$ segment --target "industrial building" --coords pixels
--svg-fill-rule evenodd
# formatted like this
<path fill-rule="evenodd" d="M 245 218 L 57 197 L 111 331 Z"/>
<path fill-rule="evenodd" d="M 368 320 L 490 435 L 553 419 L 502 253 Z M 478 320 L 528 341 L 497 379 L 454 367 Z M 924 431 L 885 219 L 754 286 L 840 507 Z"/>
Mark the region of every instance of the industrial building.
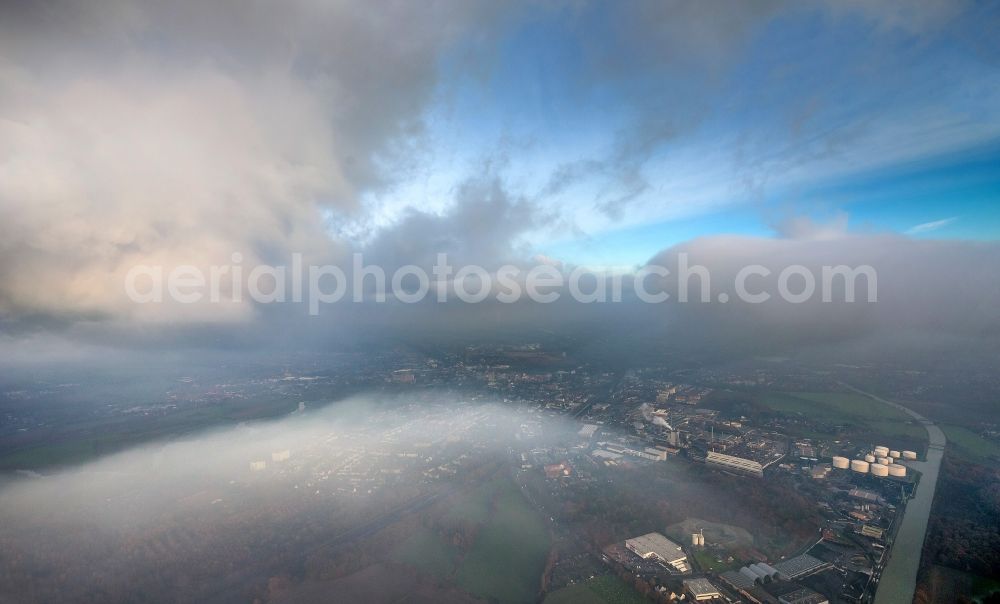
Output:
<path fill-rule="evenodd" d="M 831 470 L 830 466 L 824 465 L 816 465 L 811 468 L 810 473 L 812 478 L 818 480 L 825 479 L 829 475 Z"/>
<path fill-rule="evenodd" d="M 729 570 L 720 574 L 720 578 L 735 589 L 742 592 L 749 589 L 753 588 L 756 582 L 756 579 L 751 579 L 737 571 L 733 570 Z"/>
<path fill-rule="evenodd" d="M 780 574 L 778 570 L 762 562 L 748 565 L 739 569 L 738 573 L 744 577 L 751 584 L 755 584 L 768 583 L 778 579 Z"/>
<path fill-rule="evenodd" d="M 722 454 L 712 451 L 707 454 L 706 461 L 707 464 L 722 469 L 758 477 L 763 477 L 763 466 L 759 463 L 755 461 L 739 457 Z"/>
<path fill-rule="evenodd" d="M 818 559 L 808 554 L 803 554 L 775 563 L 774 568 L 778 571 L 781 578 L 789 580 L 792 580 L 812 574 L 829 567 L 829 563 Z"/>
<path fill-rule="evenodd" d="M 777 598 L 779 604 L 829 604 L 829 600 L 824 596 L 806 587 L 793 583 L 786 583 L 784 584 L 776 585 L 768 590 L 771 595 Z"/>
<path fill-rule="evenodd" d="M 706 579 L 702 578 L 697 578 L 683 581 L 684 590 L 690 594 L 695 601 L 705 601 L 717 598 L 721 598 L 721 594 L 715 586 Z"/>
<path fill-rule="evenodd" d="M 682 573 L 689 571 L 685 554 L 682 548 L 678 545 L 659 533 L 654 532 L 627 540 L 625 541 L 626 548 L 644 559 L 655 559 L 662 563 L 669 566 Z"/>

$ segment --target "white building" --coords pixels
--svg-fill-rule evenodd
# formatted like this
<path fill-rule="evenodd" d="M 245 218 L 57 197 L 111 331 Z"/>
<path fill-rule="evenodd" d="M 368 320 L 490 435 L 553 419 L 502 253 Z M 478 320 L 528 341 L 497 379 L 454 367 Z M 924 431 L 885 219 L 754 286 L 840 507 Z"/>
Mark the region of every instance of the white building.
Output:
<path fill-rule="evenodd" d="M 743 458 L 718 453 L 713 451 L 707 454 L 706 463 L 713 466 L 730 471 L 746 474 L 758 477 L 763 477 L 763 468 L 761 464 L 755 461 Z"/>
<path fill-rule="evenodd" d="M 683 581 L 684 588 L 692 597 L 696 601 L 702 601 L 711 600 L 717 598 L 721 598 L 721 594 L 715 586 L 706 579 L 702 578 L 697 578 Z"/>
<path fill-rule="evenodd" d="M 655 559 L 664 564 L 672 567 L 679 572 L 688 572 L 689 568 L 687 564 L 686 555 L 680 546 L 658 533 L 654 532 L 625 541 L 626 548 L 635 553 L 644 559 Z"/>

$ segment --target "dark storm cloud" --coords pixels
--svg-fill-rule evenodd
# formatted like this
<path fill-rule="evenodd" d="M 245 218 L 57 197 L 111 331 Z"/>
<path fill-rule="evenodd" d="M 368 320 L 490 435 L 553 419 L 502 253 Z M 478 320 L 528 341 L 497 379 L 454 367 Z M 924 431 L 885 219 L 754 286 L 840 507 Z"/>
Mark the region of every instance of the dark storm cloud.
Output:
<path fill-rule="evenodd" d="M 509 175 L 497 172 L 467 176 L 443 211 L 433 211 L 414 198 L 362 244 L 332 238 L 327 217 L 365 217 L 364 193 L 387 190 L 408 172 L 424 129 L 423 116 L 439 85 L 439 62 L 458 41 L 480 49 L 457 62 L 474 74 L 488 72 L 502 28 L 531 21 L 532 11 L 467 3 L 391 3 L 375 9 L 363 4 L 294 2 L 281 4 L 108 2 L 5 3 L 0 10 L 0 154 L 0 325 L 8 350 L 52 332 L 66 337 L 69 347 L 85 345 L 264 347 L 278 339 L 324 346 L 323 331 L 333 324 L 344 337 L 365 337 L 344 324 L 431 331 L 446 325 L 573 329 L 627 315 L 630 322 L 679 316 L 779 330 L 784 319 L 793 335 L 858 333 L 857 325 L 923 325 L 944 331 L 992 333 L 994 249 L 973 244 L 934 244 L 879 237 L 848 238 L 793 220 L 783 232 L 793 237 L 779 242 L 722 238 L 690 243 L 727 274 L 736 262 L 762 254 L 767 262 L 877 263 L 887 308 L 792 309 L 698 307 L 635 311 L 634 302 L 598 307 L 512 305 L 339 308 L 324 319 L 306 319 L 300 307 L 265 309 L 251 305 L 135 306 L 123 296 L 124 273 L 135 264 L 220 264 L 239 251 L 247 264 L 286 262 L 291 252 L 302 252 L 307 263 L 344 263 L 347 252 L 359 250 L 388 271 L 403 264 L 430 265 L 441 251 L 455 262 L 494 267 L 503 263 L 528 264 L 527 233 L 575 227 L 575 216 L 543 204 L 547 197 L 573 195 L 575 182 L 596 180 L 598 196 L 587 202 L 615 220 L 630 211 L 636 198 L 655 191 L 646 171 L 652 158 L 702 122 L 707 101 L 757 33 L 776 18 L 806 10 L 863 18 L 877 30 L 933 32 L 948 25 L 955 13 L 950 4 L 889 4 L 810 8 L 780 3 L 743 3 L 726 7 L 700 2 L 637 3 L 619 6 L 587 37 L 576 86 L 613 89 L 623 114 L 604 155 L 564 157 L 537 199 L 520 191 Z M 804 132 L 821 101 L 793 99 L 788 130 Z M 600 15 L 606 4 L 546 6 L 569 17 Z M 939 284 L 953 299 L 918 292 L 918 284 Z M 957 271 L 939 257 L 969 268 L 969 280 L 959 283 Z M 43 357 L 59 347 L 48 339 L 34 348 Z M 933 265 L 922 278 L 912 268 Z"/>
<path fill-rule="evenodd" d="M 167 5 L 159 2 L 105 2 L 5 3 L 0 10 L 0 85 L 6 90 L 0 102 L 0 146 L 6 159 L 0 179 L 0 282 L 0 312 L 12 317 L 138 318 L 120 291 L 124 273 L 135 264 L 205 264 L 223 261 L 234 251 L 259 260 L 295 250 L 318 262 L 335 258 L 340 251 L 323 228 L 323 207 L 350 214 L 361 211 L 358 193 L 392 183 L 395 165 L 421 130 L 421 114 L 435 85 L 440 52 L 467 26 L 497 13 L 473 3 L 419 5 L 399 2 L 376 12 L 355 3 L 252 5 L 237 2 Z M 228 320 L 204 307 L 173 318 L 183 321 Z M 224 314 L 246 318 L 246 309 L 236 308 Z"/>

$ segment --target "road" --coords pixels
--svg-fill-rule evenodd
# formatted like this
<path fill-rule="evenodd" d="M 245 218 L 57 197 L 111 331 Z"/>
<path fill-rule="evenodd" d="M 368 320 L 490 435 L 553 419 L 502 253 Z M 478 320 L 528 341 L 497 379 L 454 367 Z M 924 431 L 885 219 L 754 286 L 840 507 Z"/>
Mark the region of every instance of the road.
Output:
<path fill-rule="evenodd" d="M 889 560 L 882 573 L 874 600 L 875 604 L 911 604 L 914 595 L 921 555 L 942 459 L 946 443 L 946 437 L 943 431 L 928 419 L 902 405 L 881 398 L 848 385 L 844 384 L 849 389 L 879 402 L 893 407 L 909 415 L 922 424 L 927 431 L 929 440 L 926 462 L 906 462 L 907 466 L 921 474 L 920 480 L 913 498 L 906 504 L 902 521 L 889 553 Z"/>

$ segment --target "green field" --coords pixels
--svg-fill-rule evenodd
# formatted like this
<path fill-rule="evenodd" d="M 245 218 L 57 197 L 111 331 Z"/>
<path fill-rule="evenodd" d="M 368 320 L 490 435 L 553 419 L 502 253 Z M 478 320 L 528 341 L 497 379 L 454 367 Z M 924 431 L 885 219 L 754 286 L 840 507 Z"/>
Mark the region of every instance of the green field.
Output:
<path fill-rule="evenodd" d="M 421 527 L 417 532 L 401 543 L 392 554 L 392 558 L 398 561 L 412 566 L 422 572 L 445 580 L 452 575 L 459 556 L 459 550 L 450 544 L 446 543 L 429 529 Z"/>
<path fill-rule="evenodd" d="M 495 494 L 488 510 L 489 516 L 481 526 L 472 548 L 461 563 L 455 578 L 458 586 L 475 595 L 503 602 L 522 602 L 534 600 L 540 587 L 540 581 L 550 546 L 548 530 L 544 518 L 529 505 L 517 485 L 507 477 L 490 482 Z M 483 508 L 474 502 L 461 507 L 461 513 L 471 513 L 478 518 Z"/>
<path fill-rule="evenodd" d="M 963 427 L 951 425 L 941 425 L 941 429 L 945 432 L 949 446 L 954 446 L 959 454 L 977 463 L 983 463 L 994 457 L 1000 457 L 1000 445 L 985 439 L 973 431 Z"/>
<path fill-rule="evenodd" d="M 737 565 L 718 561 L 715 555 L 704 549 L 695 550 L 694 556 L 701 568 L 713 572 L 722 572 Z"/>
<path fill-rule="evenodd" d="M 492 504 L 497 495 L 500 484 L 497 480 L 483 482 L 473 490 L 461 498 L 445 515 L 445 520 L 454 523 L 483 523 L 489 519 Z"/>
<path fill-rule="evenodd" d="M 543 602 L 546 604 L 642 604 L 649 601 L 619 578 L 612 575 L 605 575 L 590 580 L 584 583 L 568 586 L 550 593 Z"/>
<path fill-rule="evenodd" d="M 851 392 L 775 392 L 760 395 L 758 403 L 772 410 L 825 422 L 853 425 L 861 429 L 886 436 L 899 436 L 913 439 L 926 440 L 926 431 L 921 425 L 914 423 L 910 417 L 901 411 L 873 400 L 863 395 Z"/>
<path fill-rule="evenodd" d="M 976 575 L 972 582 L 971 596 L 975 602 L 985 602 L 986 598 L 1000 594 L 1000 580 L 994 578 L 984 577 Z"/>
<path fill-rule="evenodd" d="M 516 483 L 503 473 L 495 478 L 482 483 L 461 496 L 441 518 L 446 525 L 467 530 L 469 526 L 475 527 L 475 537 L 467 551 L 449 542 L 430 529 L 421 527 L 392 552 L 392 558 L 429 575 L 451 581 L 460 588 L 476 596 L 502 603 L 526 602 L 536 600 L 550 545 L 550 539 L 546 520 L 527 501 Z"/>

